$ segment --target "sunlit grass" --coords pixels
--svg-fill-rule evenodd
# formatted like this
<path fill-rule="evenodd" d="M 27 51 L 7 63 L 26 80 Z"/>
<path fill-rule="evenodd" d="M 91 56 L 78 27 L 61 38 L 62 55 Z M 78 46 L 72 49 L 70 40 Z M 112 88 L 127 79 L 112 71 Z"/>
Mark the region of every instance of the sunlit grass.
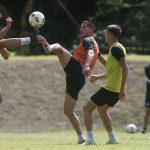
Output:
<path fill-rule="evenodd" d="M 150 55 L 140 55 L 132 54 L 128 54 L 127 56 L 127 60 L 138 61 L 147 61 L 145 62 L 149 61 L 150 63 Z"/>
<path fill-rule="evenodd" d="M 32 59 L 46 59 L 47 60 L 48 59 L 53 60 L 57 60 L 57 56 L 53 55 L 41 55 L 37 56 L 16 56 L 10 57 L 11 61 L 13 59 L 17 60 L 26 59 L 34 60 Z"/>
<path fill-rule="evenodd" d="M 10 59 L 32 59 L 30 60 L 35 59 L 47 59 L 54 60 L 58 60 L 57 56 L 55 55 L 44 55 L 30 56 L 17 56 L 13 53 L 11 53 L 11 55 Z M 140 55 L 132 54 L 128 54 L 127 56 L 127 60 L 138 61 L 146 61 L 147 62 L 148 61 L 149 63 L 150 59 L 150 55 Z M 105 55 L 104 53 L 104 57 L 107 57 L 106 53 Z"/>
<path fill-rule="evenodd" d="M 17 60 L 20 59 L 18 60 L 25 59 L 31 59 L 29 60 L 38 59 L 44 59 L 57 60 L 57 56 L 55 55 L 47 55 L 49 54 L 41 55 L 35 55 L 31 56 L 33 55 L 29 56 L 24 56 L 14 55 L 16 54 L 11 52 L 10 54 L 10 58 L 9 59 L 13 60 L 13 59 Z"/>
<path fill-rule="evenodd" d="M 46 133 L 34 133 L 18 134 L 14 133 L 14 134 L 1 133 L 0 136 L 0 149 L 3 150 L 71 150 L 78 150 L 76 149 L 82 150 L 86 149 L 87 150 L 113 150 L 111 149 L 120 150 L 133 150 L 131 149 L 138 150 L 149 150 L 150 134 L 150 133 L 145 134 L 137 133 L 133 134 L 129 134 L 124 131 L 116 131 L 116 134 L 119 140 L 119 144 L 115 145 L 104 145 L 107 140 L 107 135 L 105 130 L 97 130 L 93 133 L 95 134 L 95 139 L 96 145 L 92 146 L 84 146 L 76 144 L 76 134 L 72 131 L 61 131 Z"/>

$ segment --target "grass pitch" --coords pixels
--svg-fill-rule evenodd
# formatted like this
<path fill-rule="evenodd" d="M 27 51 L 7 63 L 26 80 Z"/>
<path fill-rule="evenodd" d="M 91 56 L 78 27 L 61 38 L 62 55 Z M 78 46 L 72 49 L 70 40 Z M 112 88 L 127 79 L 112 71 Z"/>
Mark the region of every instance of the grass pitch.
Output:
<path fill-rule="evenodd" d="M 129 63 L 129 73 L 127 93 L 128 99 L 125 103 L 126 104 L 118 103 L 111 111 L 114 126 L 118 130 L 115 130 L 119 143 L 116 145 L 104 145 L 107 141 L 107 135 L 105 130 L 94 130 L 95 139 L 96 145 L 92 146 L 83 146 L 76 144 L 76 135 L 74 131 L 68 131 L 70 128 L 70 124 L 62 112 L 63 112 L 63 100 L 65 88 L 64 83 L 65 75 L 58 61 L 58 58 L 54 56 L 40 57 L 15 57 L 6 62 L 1 60 L 0 81 L 1 79 L 0 85 L 2 88 L 2 93 L 4 100 L 1 105 L 0 112 L 0 137 L 0 150 L 115 150 L 150 150 L 150 133 L 143 134 L 139 133 L 131 134 L 127 134 L 122 128 L 130 123 L 135 123 L 139 129 L 142 127 L 144 110 L 145 86 L 145 81 L 144 68 L 145 64 L 150 63 L 149 56 L 143 56 L 129 55 L 127 59 Z M 77 115 L 80 116 L 81 123 L 84 123 L 83 119 L 82 108 L 92 93 L 96 91 L 102 84 L 102 82 L 98 82 L 93 85 L 87 82 L 87 86 L 82 91 L 79 98 L 80 98 L 78 106 L 76 108 Z M 94 124 L 98 129 L 102 124 L 97 114 L 94 114 Z M 103 72 L 103 66 L 97 65 L 95 69 L 95 73 Z M 24 134 L 18 133 L 9 133 L 12 132 L 24 132 Z M 36 132 L 46 132 L 44 133 L 34 133 Z M 55 129 L 58 132 L 54 132 Z M 54 131 L 48 133 L 48 131 Z"/>
<path fill-rule="evenodd" d="M 94 134 L 95 135 L 95 139 L 96 145 L 86 146 L 84 146 L 76 144 L 76 136 L 74 132 L 75 131 L 65 131 L 46 133 L 27 133 L 23 134 L 9 133 L 1 133 L 0 136 L 0 149 L 3 150 L 78 150 L 106 150 L 114 150 L 112 149 L 119 150 L 149 150 L 150 137 L 150 133 L 143 134 L 139 133 L 129 134 L 124 131 L 116 131 L 116 134 L 118 138 L 119 142 L 119 144 L 111 145 L 105 145 L 105 142 L 107 142 L 107 135 L 105 130 L 96 130 Z"/>

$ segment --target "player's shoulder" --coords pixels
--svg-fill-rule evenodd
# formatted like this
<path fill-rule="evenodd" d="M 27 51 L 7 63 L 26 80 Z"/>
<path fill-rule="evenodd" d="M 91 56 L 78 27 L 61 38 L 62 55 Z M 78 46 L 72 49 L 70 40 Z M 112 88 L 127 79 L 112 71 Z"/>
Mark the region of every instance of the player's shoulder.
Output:
<path fill-rule="evenodd" d="M 93 37 L 86 37 L 82 39 L 82 43 L 84 48 L 88 50 L 89 49 L 93 49 L 95 45 L 94 43 L 95 43 L 93 39 L 91 38 Z"/>
<path fill-rule="evenodd" d="M 117 42 L 117 43 L 112 46 L 111 51 L 112 56 L 113 56 L 118 60 L 119 60 L 124 57 L 126 56 L 126 52 L 125 49 L 122 44 L 121 44 Z"/>
<path fill-rule="evenodd" d="M 113 47 L 112 45 L 112 49 L 123 50 L 124 48 L 124 46 L 120 43 L 116 43 Z"/>
<path fill-rule="evenodd" d="M 118 52 L 122 53 L 126 53 L 125 47 L 120 43 L 119 42 L 115 44 L 114 44 L 111 49 L 112 54 L 113 53 L 117 53 L 115 52 L 120 53 Z"/>
<path fill-rule="evenodd" d="M 86 37 L 82 39 L 82 41 L 87 42 L 93 42 L 94 40 L 94 38 L 92 37 Z"/>

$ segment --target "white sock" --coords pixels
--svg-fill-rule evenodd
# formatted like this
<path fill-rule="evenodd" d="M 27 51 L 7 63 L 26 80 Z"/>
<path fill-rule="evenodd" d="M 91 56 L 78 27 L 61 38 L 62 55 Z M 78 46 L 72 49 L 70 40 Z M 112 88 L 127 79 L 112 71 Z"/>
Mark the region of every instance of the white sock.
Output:
<path fill-rule="evenodd" d="M 48 44 L 47 49 L 49 53 L 52 52 L 52 47 L 53 46 L 49 45 Z"/>
<path fill-rule="evenodd" d="M 94 141 L 93 132 L 94 131 L 88 131 L 87 134 L 87 141 Z"/>
<path fill-rule="evenodd" d="M 110 140 L 116 140 L 116 138 L 114 132 L 115 131 L 110 131 L 112 132 L 108 132 L 109 141 Z"/>
<path fill-rule="evenodd" d="M 27 38 L 21 38 L 21 45 L 26 45 L 30 44 L 31 40 L 31 38 L 29 37 L 25 37 Z"/>

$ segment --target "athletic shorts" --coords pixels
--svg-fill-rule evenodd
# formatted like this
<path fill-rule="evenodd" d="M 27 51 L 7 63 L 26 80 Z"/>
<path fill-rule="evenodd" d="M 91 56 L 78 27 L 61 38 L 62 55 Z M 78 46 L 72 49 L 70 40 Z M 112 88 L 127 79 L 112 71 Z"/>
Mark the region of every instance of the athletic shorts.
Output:
<path fill-rule="evenodd" d="M 147 86 L 146 91 L 145 104 L 146 109 L 147 108 L 150 108 L 150 83 L 147 83 L 147 84 L 146 88 Z"/>
<path fill-rule="evenodd" d="M 102 87 L 102 88 L 99 89 L 91 98 L 91 99 L 96 105 L 101 106 L 107 104 L 107 105 L 112 107 L 118 102 L 119 98 L 119 93 L 110 91 Z"/>
<path fill-rule="evenodd" d="M 75 57 L 71 57 L 70 61 L 69 62 L 65 68 L 64 69 L 64 70 L 66 74 L 66 93 L 68 93 L 73 99 L 77 100 L 78 98 L 79 93 L 81 89 L 82 89 L 85 84 L 85 75 L 83 74 L 83 70 L 81 64 L 77 61 L 73 58 Z"/>

